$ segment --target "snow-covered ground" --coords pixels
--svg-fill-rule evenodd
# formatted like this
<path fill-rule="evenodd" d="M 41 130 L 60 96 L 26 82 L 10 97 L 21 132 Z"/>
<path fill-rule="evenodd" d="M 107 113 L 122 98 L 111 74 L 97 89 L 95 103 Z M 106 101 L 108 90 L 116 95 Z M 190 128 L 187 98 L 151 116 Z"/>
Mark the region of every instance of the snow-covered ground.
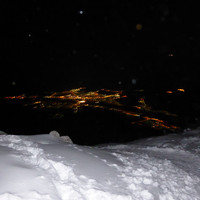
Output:
<path fill-rule="evenodd" d="M 169 200 L 200 200 L 200 128 L 192 131 L 187 131 L 180 135 L 174 134 L 159 137 L 144 139 L 126 144 L 112 144 L 93 147 L 85 146 L 81 146 L 68 142 L 51 134 L 30 136 L 4 135 L 0 132 L 0 200 L 86 200 Z"/>

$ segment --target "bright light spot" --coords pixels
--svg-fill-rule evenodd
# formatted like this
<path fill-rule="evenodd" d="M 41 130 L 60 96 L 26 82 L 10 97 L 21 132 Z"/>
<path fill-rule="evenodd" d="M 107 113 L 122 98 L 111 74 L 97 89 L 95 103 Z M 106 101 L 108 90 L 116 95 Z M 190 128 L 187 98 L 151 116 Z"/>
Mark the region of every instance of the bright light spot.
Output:
<path fill-rule="evenodd" d="M 41 101 L 37 101 L 32 104 L 38 104 L 43 103 Z"/>
<path fill-rule="evenodd" d="M 173 57 L 175 55 L 171 53 L 170 52 L 169 57 Z"/>
<path fill-rule="evenodd" d="M 86 101 L 85 100 L 81 100 L 81 101 L 78 102 L 80 103 L 85 103 Z"/>
<path fill-rule="evenodd" d="M 29 37 L 33 36 L 29 33 L 28 36 Z"/>
<path fill-rule="evenodd" d="M 176 89 L 181 92 L 185 92 L 185 90 L 183 89 Z"/>
<path fill-rule="evenodd" d="M 166 91 L 166 93 L 170 94 L 174 92 L 171 91 Z"/>
<path fill-rule="evenodd" d="M 84 13 L 83 10 L 80 10 L 79 13 L 80 14 L 82 15 Z"/>

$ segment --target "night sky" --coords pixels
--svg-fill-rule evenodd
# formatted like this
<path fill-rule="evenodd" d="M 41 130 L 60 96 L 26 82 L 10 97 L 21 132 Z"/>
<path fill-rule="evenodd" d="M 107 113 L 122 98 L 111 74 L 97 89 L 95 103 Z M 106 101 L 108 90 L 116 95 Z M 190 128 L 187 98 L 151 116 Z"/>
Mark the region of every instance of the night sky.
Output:
<path fill-rule="evenodd" d="M 1 53 L 1 94 L 7 94 L 35 93 L 73 88 L 84 86 L 91 88 L 111 88 L 128 90 L 136 88 L 159 89 L 183 88 L 190 89 L 197 89 L 199 74 L 198 76 L 200 45 L 200 25 L 198 17 L 199 9 L 199 5 L 198 1 L 189 1 L 185 2 L 165 0 L 159 1 L 145 1 L 141 0 L 127 1 L 92 1 L 87 0 L 77 1 L 44 1 L 30 0 L 26 1 L 4 2 L 2 7 L 3 13 L 1 28 L 3 35 L 1 38 L 1 49 L 3 49 L 3 53 Z"/>
<path fill-rule="evenodd" d="M 177 115 L 178 124 L 172 119 L 170 123 L 179 125 L 184 128 L 190 127 L 191 124 L 200 125 L 199 71 L 200 63 L 200 31 L 199 12 L 200 4 L 198 0 L 190 1 L 153 0 L 149 1 L 140 0 L 118 1 L 114 0 L 104 1 L 89 0 L 57 1 L 49 1 L 29 0 L 27 1 L 7 1 L 1 2 L 1 29 L 0 46 L 1 50 L 0 59 L 0 107 L 3 118 L 0 129 L 11 134 L 34 133 L 47 133 L 52 130 L 58 130 L 62 134 L 69 134 L 73 140 L 76 134 L 77 142 L 89 143 L 84 139 L 93 137 L 91 144 L 110 141 L 115 137 L 119 141 L 125 138 L 121 133 L 126 133 L 127 140 L 133 140 L 133 131 L 139 138 L 144 131 L 130 125 L 129 118 L 111 112 L 82 109 L 85 111 L 75 115 L 68 111 L 58 110 L 33 111 L 8 101 L 4 101 L 2 97 L 16 95 L 46 95 L 58 91 L 70 90 L 75 88 L 86 87 L 88 92 L 104 88 L 112 90 L 121 90 L 130 97 L 127 101 L 130 105 L 135 105 L 138 97 L 136 91 L 145 91 L 145 101 L 156 109 L 167 110 Z M 176 91 L 172 96 L 165 93 L 167 91 Z M 184 95 L 177 91 L 179 87 L 184 90 Z M 61 119 L 54 118 L 55 116 L 65 116 Z M 86 131 L 88 135 L 80 135 Z M 96 139 L 102 137 L 101 141 Z M 149 129 L 145 132 L 149 134 Z"/>

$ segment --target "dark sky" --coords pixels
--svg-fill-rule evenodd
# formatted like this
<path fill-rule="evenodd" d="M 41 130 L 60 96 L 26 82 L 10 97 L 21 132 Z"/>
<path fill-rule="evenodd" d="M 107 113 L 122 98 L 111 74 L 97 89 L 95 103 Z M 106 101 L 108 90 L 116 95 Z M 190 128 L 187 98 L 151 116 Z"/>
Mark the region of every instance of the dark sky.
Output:
<path fill-rule="evenodd" d="M 0 56 L 1 66 L 0 81 L 2 94 L 25 93 L 34 93 L 73 88 L 84 86 L 91 88 L 110 88 L 130 90 L 136 88 L 158 89 L 183 88 L 189 89 L 197 87 L 199 76 L 197 72 L 199 67 L 200 39 L 199 4 L 197 0 L 185 2 L 165 0 L 156 1 L 130 0 L 119 1 L 113 0 L 106 1 L 84 0 L 80 1 L 76 0 L 70 1 L 48 1 L 30 0 L 26 1 L 4 2 L 1 7 L 3 15 L 1 25 L 2 35 L 0 43 L 3 52 Z"/>

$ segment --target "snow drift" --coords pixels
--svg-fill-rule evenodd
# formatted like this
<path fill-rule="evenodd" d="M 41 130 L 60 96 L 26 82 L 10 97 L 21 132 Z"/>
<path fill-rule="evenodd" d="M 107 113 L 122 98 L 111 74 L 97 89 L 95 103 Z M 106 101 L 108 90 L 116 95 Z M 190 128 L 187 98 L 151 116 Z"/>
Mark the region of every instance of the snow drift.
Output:
<path fill-rule="evenodd" d="M 0 200 L 103 200 L 200 200 L 200 129 L 192 131 L 188 131 L 180 135 L 174 134 L 158 137 L 145 139 L 126 144 L 111 144 L 92 147 L 86 146 L 81 146 L 71 143 L 71 140 L 65 140 L 61 139 L 54 133 L 44 135 L 24 136 L 8 135 L 0 134 Z"/>

